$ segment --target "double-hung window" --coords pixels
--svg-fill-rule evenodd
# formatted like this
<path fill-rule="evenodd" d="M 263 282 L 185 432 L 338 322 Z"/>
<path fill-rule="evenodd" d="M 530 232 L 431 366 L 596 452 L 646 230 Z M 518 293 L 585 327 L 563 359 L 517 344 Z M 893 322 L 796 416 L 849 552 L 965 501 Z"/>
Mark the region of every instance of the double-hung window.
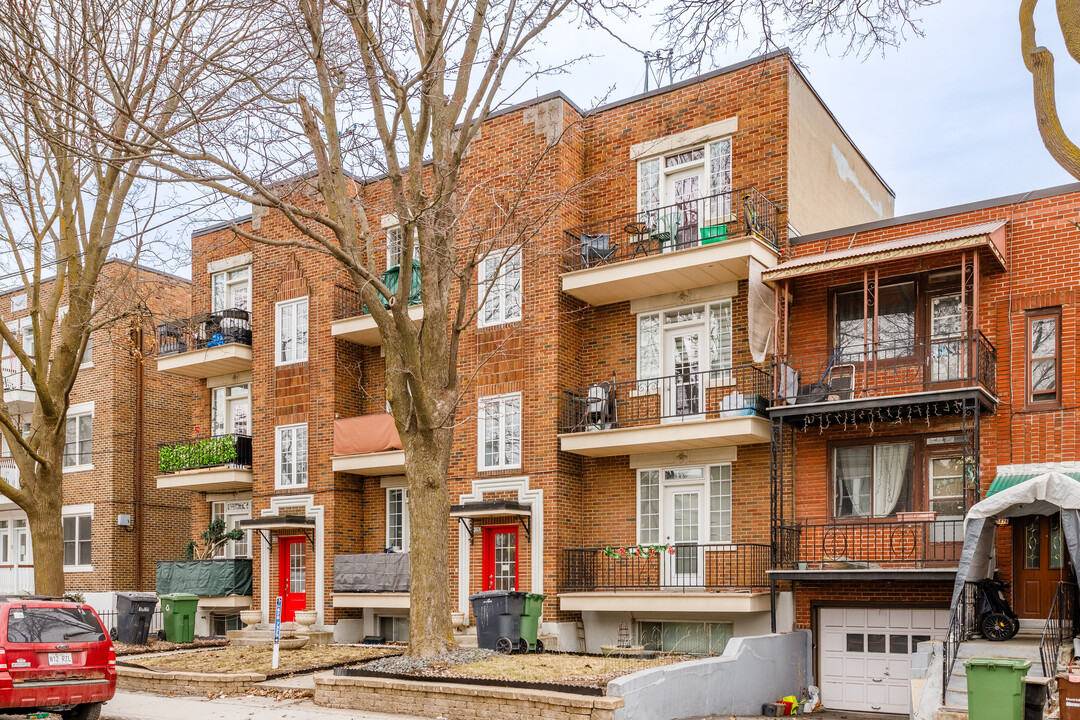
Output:
<path fill-rule="evenodd" d="M 303 487 L 307 485 L 308 446 L 307 429 L 306 423 L 297 425 L 281 426 L 276 428 L 276 488 L 281 489 Z"/>
<path fill-rule="evenodd" d="M 1027 406 L 1035 409 L 1056 407 L 1060 405 L 1061 310 L 1057 308 L 1045 310 L 1033 311 L 1027 315 Z"/>
<path fill-rule="evenodd" d="M 212 435 L 216 436 L 233 434 L 240 435 L 251 435 L 250 414 L 250 384 L 244 383 L 237 385 L 213 388 L 212 393 L 211 423 Z"/>
<path fill-rule="evenodd" d="M 276 365 L 282 365 L 307 361 L 308 357 L 308 297 L 278 303 L 276 307 Z"/>
<path fill-rule="evenodd" d="M 478 465 L 481 470 L 516 468 L 521 466 L 521 393 L 481 398 L 478 405 L 479 426 L 478 430 L 479 450 Z"/>
<path fill-rule="evenodd" d="M 479 299 L 481 303 L 477 324 L 482 327 L 492 326 L 522 320 L 522 281 L 521 250 L 509 250 L 502 251 L 492 251 L 479 264 Z"/>
<path fill-rule="evenodd" d="M 386 488 L 386 548 L 391 551 L 398 552 L 409 552 L 409 521 L 407 488 L 402 487 Z"/>
<path fill-rule="evenodd" d="M 81 361 L 81 366 L 92 366 L 93 362 L 93 336 L 90 332 L 87 336 L 86 344 Z M 59 339 L 60 329 L 69 310 L 68 306 L 63 306 L 58 309 L 56 329 L 54 331 L 54 338 Z"/>
<path fill-rule="evenodd" d="M 62 465 L 66 472 L 92 468 L 93 407 L 84 406 L 72 406 L 68 412 L 65 429 L 65 446 Z"/>
<path fill-rule="evenodd" d="M 62 522 L 63 544 L 63 563 L 66 568 L 75 567 L 85 568 L 92 565 L 91 547 L 92 543 L 91 536 L 92 514 L 63 515 Z"/>

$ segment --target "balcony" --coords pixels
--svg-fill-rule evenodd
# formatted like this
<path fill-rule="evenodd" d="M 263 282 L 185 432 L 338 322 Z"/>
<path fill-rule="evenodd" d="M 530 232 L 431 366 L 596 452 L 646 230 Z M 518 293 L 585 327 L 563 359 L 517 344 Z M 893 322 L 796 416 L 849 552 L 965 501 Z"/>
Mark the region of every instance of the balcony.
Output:
<path fill-rule="evenodd" d="M 901 576 L 905 579 L 916 577 L 951 579 L 956 570 L 964 539 L 964 522 L 962 518 L 938 518 L 932 513 L 910 513 L 887 519 L 839 520 L 809 520 L 793 523 L 783 523 L 776 528 L 779 552 L 777 565 L 780 569 L 769 573 L 776 579 L 886 579 Z"/>
<path fill-rule="evenodd" d="M 10 413 L 14 415 L 27 414 L 33 412 L 36 399 L 36 390 L 30 375 L 16 358 L 10 356 L 2 361 L 3 399 L 7 406 Z"/>
<path fill-rule="evenodd" d="M 242 605 L 250 605 L 253 585 L 253 564 L 251 559 L 245 558 L 213 559 L 182 561 L 158 561 L 156 569 L 156 592 L 160 595 L 172 593 L 190 593 L 205 597 L 245 597 L 250 600 Z"/>
<path fill-rule="evenodd" d="M 0 478 L 16 489 L 21 488 L 19 470 L 15 462 L 13 457 L 8 456 L 0 457 Z M 7 504 L 11 502 L 6 498 L 0 497 L 0 504 Z"/>
<path fill-rule="evenodd" d="M 365 346 L 380 346 L 382 342 L 377 324 L 364 303 L 359 292 L 353 287 L 342 285 L 334 285 L 334 318 L 331 323 L 331 335 Z M 414 262 L 414 267 L 408 303 L 409 307 L 408 313 L 413 322 L 419 324 L 423 318 L 423 310 L 421 294 L 421 282 L 418 262 Z M 389 290 L 396 292 L 398 285 L 399 267 L 395 266 L 382 275 L 382 282 Z M 388 301 L 384 301 L 384 307 L 389 307 Z"/>
<path fill-rule="evenodd" d="M 773 377 L 767 371 L 747 365 L 723 370 L 710 370 L 635 381 L 595 383 L 587 387 L 564 391 L 562 399 L 560 447 L 564 451 L 586 456 L 597 457 L 754 444 L 771 441 L 769 422 L 765 417 Z"/>
<path fill-rule="evenodd" d="M 334 472 L 342 472 L 366 476 L 399 475 L 405 472 L 404 452 L 392 415 L 385 413 L 334 420 L 334 453 L 332 457 L 332 468 Z"/>
<path fill-rule="evenodd" d="M 212 313 L 204 313 L 182 321 L 162 323 L 158 327 L 158 371 L 198 379 L 252 370 L 252 337 L 249 311 L 231 309 Z"/>
<path fill-rule="evenodd" d="M 563 291 L 592 305 L 600 305 L 747 279 L 752 259 L 769 269 L 778 263 L 777 207 L 752 187 L 720 194 L 656 209 L 623 215 L 567 230 L 567 255 L 561 280 Z"/>
<path fill-rule="evenodd" d="M 962 399 L 976 396 L 985 410 L 993 410 L 996 404 L 996 350 L 980 331 L 970 335 L 939 338 L 917 338 L 896 342 L 872 344 L 847 351 L 827 350 L 789 354 L 774 361 L 775 392 L 769 412 L 772 417 L 803 417 L 833 412 L 874 408 L 886 419 L 890 412 L 908 417 L 962 412 Z"/>
<path fill-rule="evenodd" d="M 769 544 L 739 543 L 735 544 L 682 544 L 638 547 L 572 548 L 563 551 L 560 584 L 560 610 L 574 611 L 743 612 L 767 611 L 769 607 L 767 592 L 769 588 L 768 571 L 771 566 L 771 548 Z"/>
<path fill-rule="evenodd" d="M 163 444 L 159 448 L 159 474 L 156 479 L 158 489 L 178 489 L 204 492 L 211 491 L 237 491 L 250 490 L 252 486 L 252 437 L 245 435 L 232 434 L 193 439 L 176 443 Z"/>

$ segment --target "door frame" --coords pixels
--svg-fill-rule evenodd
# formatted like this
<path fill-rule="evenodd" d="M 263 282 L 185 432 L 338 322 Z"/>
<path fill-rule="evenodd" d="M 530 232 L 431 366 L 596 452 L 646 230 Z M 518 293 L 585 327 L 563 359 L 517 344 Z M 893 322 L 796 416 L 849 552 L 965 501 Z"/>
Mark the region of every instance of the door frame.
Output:
<path fill-rule="evenodd" d="M 514 566 L 514 590 L 520 589 L 520 564 L 521 550 L 519 526 L 515 525 L 484 525 L 481 530 L 481 565 L 482 569 L 481 584 L 481 591 L 494 589 L 493 585 L 495 554 L 494 536 L 498 534 L 511 534 L 515 535 Z M 492 582 L 489 588 L 488 578 L 492 578 Z"/>
<path fill-rule="evenodd" d="M 965 341 L 969 336 L 966 319 L 961 312 L 960 319 L 960 331 L 958 335 L 943 335 L 939 338 L 934 337 L 934 317 L 933 310 L 935 302 L 944 298 L 955 297 L 959 298 L 963 307 L 963 293 L 961 289 L 926 290 L 925 309 L 926 346 L 922 349 L 925 356 L 925 383 L 927 387 L 939 388 L 958 387 L 970 373 L 968 367 L 971 361 L 970 345 Z M 958 376 L 936 379 L 934 373 L 934 352 L 939 342 L 946 348 L 955 344 L 959 349 L 959 354 L 949 359 L 959 364 L 955 369 Z"/>
<path fill-rule="evenodd" d="M 661 581 L 661 586 L 672 587 L 697 587 L 703 584 L 704 568 L 704 547 L 703 536 L 708 534 L 708 517 L 706 508 L 708 504 L 707 482 L 699 483 L 696 479 L 689 482 L 685 481 L 671 484 L 662 488 L 663 512 L 661 519 L 661 539 L 676 548 L 675 554 L 664 553 L 661 557 L 663 567 Z M 696 568 L 694 573 L 684 574 L 677 571 L 679 560 L 688 557 L 684 554 L 680 557 L 679 544 L 674 538 L 674 502 L 669 498 L 676 493 L 688 494 L 693 493 L 698 496 L 697 540 L 692 544 L 697 546 L 695 556 Z"/>
<path fill-rule="evenodd" d="M 1051 523 L 1052 515 L 1027 515 L 1012 519 L 1013 532 L 1012 537 L 1012 552 L 1011 605 L 1014 611 L 1023 619 L 1034 620 L 1045 620 L 1049 609 L 1034 618 L 1023 618 L 1021 604 L 1017 596 L 1023 592 L 1019 577 L 1025 572 L 1024 563 L 1024 528 L 1033 520 L 1039 524 L 1040 546 L 1040 564 L 1045 560 L 1049 566 L 1052 528 Z M 1039 595 L 1052 597 L 1057 588 L 1057 584 L 1071 578 L 1072 563 L 1059 518 L 1058 529 L 1062 536 L 1061 559 L 1061 567 L 1032 569 L 1026 572 L 1039 573 L 1044 576 L 1040 582 Z M 1059 576 L 1053 583 L 1053 589 L 1044 587 L 1042 583 L 1050 582 L 1049 578 L 1056 570 Z"/>
<path fill-rule="evenodd" d="M 694 321 L 663 329 L 662 334 L 662 342 L 663 362 L 670 379 L 670 386 L 662 389 L 662 423 L 676 423 L 703 419 L 705 414 L 705 367 L 709 359 L 707 357 L 708 328 L 707 321 L 701 323 Z M 686 383 L 687 387 L 697 387 L 697 413 L 677 414 L 679 384 L 675 358 L 675 338 L 684 337 L 697 334 L 697 370 L 693 373 L 697 381 Z M 706 319 L 708 311 L 706 304 Z"/>

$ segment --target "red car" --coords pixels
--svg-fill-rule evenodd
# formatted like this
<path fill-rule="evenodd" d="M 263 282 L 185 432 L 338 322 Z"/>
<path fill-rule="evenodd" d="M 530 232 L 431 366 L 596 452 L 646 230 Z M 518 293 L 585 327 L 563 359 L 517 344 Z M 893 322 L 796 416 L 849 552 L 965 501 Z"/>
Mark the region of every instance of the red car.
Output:
<path fill-rule="evenodd" d="M 102 705 L 115 695 L 117 677 L 115 649 L 96 612 L 86 604 L 33 597 L 0 596 L 0 714 L 46 712 L 59 713 L 64 720 L 98 720 Z"/>

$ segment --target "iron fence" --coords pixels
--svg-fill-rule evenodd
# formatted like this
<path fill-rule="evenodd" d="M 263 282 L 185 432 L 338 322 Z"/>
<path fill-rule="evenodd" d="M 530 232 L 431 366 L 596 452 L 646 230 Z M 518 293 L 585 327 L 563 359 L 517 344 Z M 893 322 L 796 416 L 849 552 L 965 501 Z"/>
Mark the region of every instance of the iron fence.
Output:
<path fill-rule="evenodd" d="M 981 387 L 996 396 L 996 350 L 980 331 L 971 335 L 939 338 L 916 338 L 802 353 L 796 352 L 774 360 L 775 389 L 772 404 L 799 404 L 848 400 L 907 394 L 941 389 Z"/>
<path fill-rule="evenodd" d="M 744 415 L 764 416 L 767 410 L 767 398 L 772 382 L 770 372 L 749 365 L 725 369 L 678 373 L 670 376 L 621 382 L 599 382 L 586 387 L 564 391 L 561 400 L 561 427 L 563 432 L 578 432 L 619 427 L 629 427 L 653 424 L 665 420 L 714 419 Z"/>
<path fill-rule="evenodd" d="M 234 308 L 211 313 L 202 313 L 188 319 L 158 324 L 158 356 L 164 356 L 229 344 L 238 344 L 250 346 L 252 342 L 250 315 L 248 311 Z"/>
<path fill-rule="evenodd" d="M 942 704 L 945 704 L 948 685 L 952 676 L 960 645 L 964 641 L 974 636 L 977 632 L 977 582 L 966 582 L 957 605 L 951 609 L 949 626 L 942 644 L 942 674 Z"/>
<path fill-rule="evenodd" d="M 571 271 L 722 242 L 734 237 L 757 236 L 774 246 L 778 245 L 777 222 L 777 207 L 756 189 L 751 187 L 681 202 L 658 208 L 618 216 L 566 230 L 567 242 L 566 270 Z"/>
<path fill-rule="evenodd" d="M 742 590 L 767 588 L 769 584 L 767 576 L 771 561 L 771 547 L 767 544 L 743 543 L 681 544 L 646 546 L 616 546 L 601 548 L 572 548 L 563 550 L 560 591 L 676 590 L 699 589 L 712 590 L 733 589 Z"/>
<path fill-rule="evenodd" d="M 114 630 L 118 629 L 118 614 L 115 610 L 108 612 L 97 612 L 106 631 L 112 635 Z M 163 630 L 163 617 L 160 608 L 156 608 L 152 614 L 149 629 L 149 639 L 152 640 L 157 636 L 158 631 Z"/>
<path fill-rule="evenodd" d="M 963 519 L 879 520 L 875 519 L 822 521 L 780 525 L 779 530 L 778 564 L 789 569 L 869 569 L 875 566 L 902 568 L 947 567 L 958 563 L 964 539 Z"/>

